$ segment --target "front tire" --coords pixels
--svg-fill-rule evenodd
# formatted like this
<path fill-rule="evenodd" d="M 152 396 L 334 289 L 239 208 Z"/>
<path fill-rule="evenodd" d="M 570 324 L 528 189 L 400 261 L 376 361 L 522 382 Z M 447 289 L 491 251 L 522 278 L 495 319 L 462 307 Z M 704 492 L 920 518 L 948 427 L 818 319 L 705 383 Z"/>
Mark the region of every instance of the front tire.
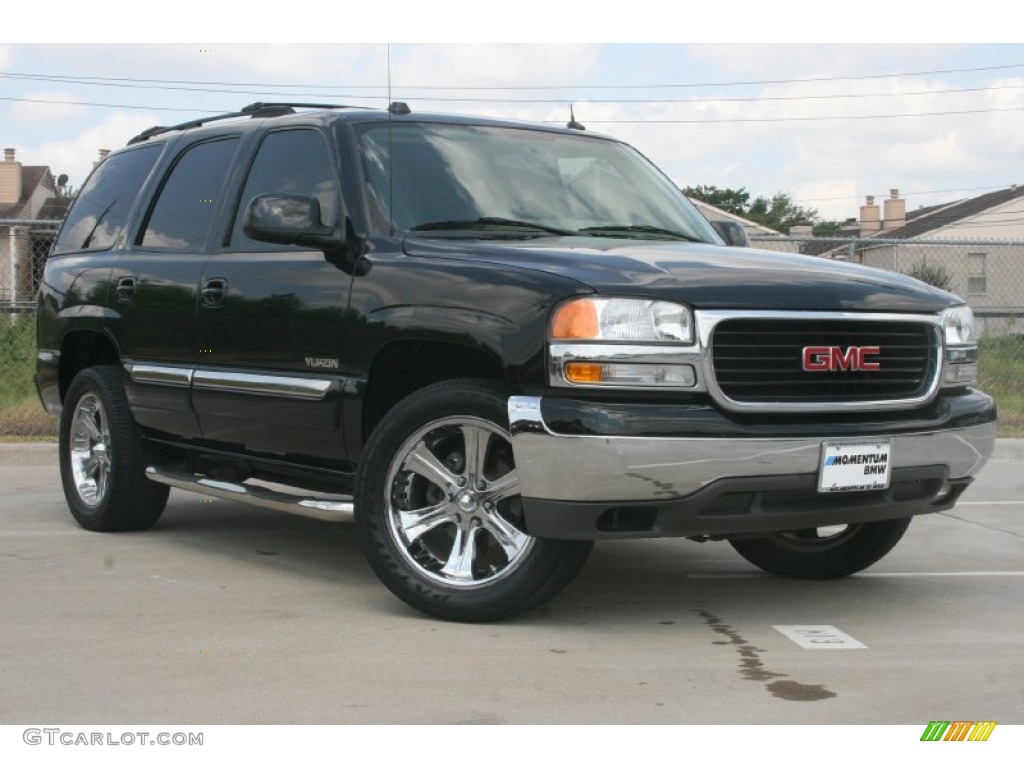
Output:
<path fill-rule="evenodd" d="M 97 366 L 82 370 L 75 376 L 65 396 L 59 428 L 59 461 L 64 494 L 73 516 L 82 527 L 94 531 L 140 530 L 150 527 L 159 519 L 168 498 L 169 487 L 149 481 L 145 476 L 145 447 L 128 405 L 117 366 Z"/>
<path fill-rule="evenodd" d="M 766 537 L 730 540 L 731 545 L 742 557 L 763 570 L 782 577 L 819 580 L 844 577 L 864 569 L 878 561 L 896 545 L 907 529 L 912 518 L 911 517 L 825 528 L 814 528 L 770 534 Z"/>
<path fill-rule="evenodd" d="M 367 558 L 382 581 L 396 596 L 420 611 L 442 619 L 471 622 L 492 621 L 528 611 L 551 599 L 572 580 L 586 560 L 593 543 L 532 538 L 523 530 L 520 494 L 507 424 L 507 396 L 490 381 L 460 380 L 438 383 L 413 394 L 394 407 L 376 428 L 364 451 L 356 483 L 356 517 Z"/>

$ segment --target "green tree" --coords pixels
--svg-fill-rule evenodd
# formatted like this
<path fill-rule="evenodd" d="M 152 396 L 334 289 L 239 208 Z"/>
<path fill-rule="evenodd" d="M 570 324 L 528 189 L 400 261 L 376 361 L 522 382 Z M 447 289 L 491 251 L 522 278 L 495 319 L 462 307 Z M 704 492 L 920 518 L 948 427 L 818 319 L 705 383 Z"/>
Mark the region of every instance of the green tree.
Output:
<path fill-rule="evenodd" d="M 948 271 L 942 266 L 930 265 L 922 258 L 920 261 L 913 265 L 906 274 L 939 289 L 947 291 L 951 290 L 952 277 Z"/>
<path fill-rule="evenodd" d="M 777 192 L 770 198 L 758 196 L 750 206 L 744 216 L 765 226 L 784 233 L 793 225 L 813 223 L 818 217 L 817 209 L 803 207 L 795 204 L 789 194 L 781 192 Z"/>
<path fill-rule="evenodd" d="M 737 190 L 726 188 L 719 189 L 715 186 L 699 185 L 695 187 L 685 187 L 682 191 L 687 197 L 697 199 L 736 215 L 745 216 L 749 206 L 750 193 L 743 188 Z"/>
<path fill-rule="evenodd" d="M 796 205 L 790 195 L 780 191 L 769 197 L 759 196 L 750 203 L 750 193 L 744 189 L 719 188 L 712 185 L 699 185 L 683 188 L 684 194 L 691 198 L 698 199 L 719 208 L 784 233 L 793 225 L 818 223 L 819 219 L 817 209 Z M 814 233 L 823 235 L 838 232 L 840 226 L 839 222 L 820 222 L 822 231 Z"/>
<path fill-rule="evenodd" d="M 842 236 L 842 232 L 843 222 L 832 220 L 819 220 L 814 223 L 813 228 L 813 235 L 817 237 L 831 237 Z"/>

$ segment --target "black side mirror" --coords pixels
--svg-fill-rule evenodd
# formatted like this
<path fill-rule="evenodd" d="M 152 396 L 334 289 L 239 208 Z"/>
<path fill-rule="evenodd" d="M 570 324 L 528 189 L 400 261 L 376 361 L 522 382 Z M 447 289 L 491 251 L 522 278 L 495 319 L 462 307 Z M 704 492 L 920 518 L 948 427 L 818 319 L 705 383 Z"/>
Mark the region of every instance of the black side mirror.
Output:
<path fill-rule="evenodd" d="M 745 228 L 737 222 L 729 221 L 710 221 L 712 226 L 727 245 L 739 247 L 750 247 L 750 241 Z"/>
<path fill-rule="evenodd" d="M 268 194 L 255 197 L 246 210 L 243 226 L 244 234 L 253 239 L 287 245 L 299 245 L 325 249 L 340 248 L 344 242 L 342 234 L 336 228 L 322 225 L 319 201 L 314 198 L 294 195 Z"/>

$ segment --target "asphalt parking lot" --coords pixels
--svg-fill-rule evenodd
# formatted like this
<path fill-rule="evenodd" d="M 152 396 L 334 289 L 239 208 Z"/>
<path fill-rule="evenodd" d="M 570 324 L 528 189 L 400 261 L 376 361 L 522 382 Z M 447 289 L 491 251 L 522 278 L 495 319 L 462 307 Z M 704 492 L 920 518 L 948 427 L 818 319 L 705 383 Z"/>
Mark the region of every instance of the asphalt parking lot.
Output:
<path fill-rule="evenodd" d="M 602 543 L 567 592 L 535 613 L 497 625 L 457 625 L 431 620 L 408 609 L 379 584 L 358 551 L 354 525 L 301 518 L 176 491 L 158 526 L 140 534 L 93 534 L 76 527 L 64 504 L 51 446 L 0 446 L 0 723 L 166 723 L 428 723 L 915 724 L 958 719 L 1024 724 L 1024 441 L 1001 441 L 998 454 L 954 511 L 918 518 L 893 553 L 861 575 L 834 582 L 794 582 L 763 575 L 722 543 L 657 540 Z"/>

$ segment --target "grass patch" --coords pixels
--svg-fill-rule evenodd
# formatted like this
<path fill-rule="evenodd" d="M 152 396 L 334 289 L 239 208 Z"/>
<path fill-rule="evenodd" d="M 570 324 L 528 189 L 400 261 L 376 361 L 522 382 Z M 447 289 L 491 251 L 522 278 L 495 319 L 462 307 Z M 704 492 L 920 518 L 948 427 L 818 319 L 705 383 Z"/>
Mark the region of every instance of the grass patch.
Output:
<path fill-rule="evenodd" d="M 19 404 L 35 393 L 33 381 L 36 355 L 35 318 L 33 313 L 20 313 L 12 316 L 0 313 L 0 394 L 0 411 Z"/>
<path fill-rule="evenodd" d="M 30 312 L 13 315 L 0 314 L 0 441 L 54 440 L 57 435 L 57 422 L 45 412 L 35 392 L 34 381 L 36 351 L 35 318 Z"/>
<path fill-rule="evenodd" d="M 1024 437 L 1024 336 L 1014 336 L 983 338 L 979 343 L 979 388 L 997 400 L 999 437 Z"/>
<path fill-rule="evenodd" d="M 22 401 L 4 408 L 0 408 L 0 441 L 14 441 L 26 440 L 30 438 L 41 440 L 55 440 L 57 436 L 57 420 L 50 416 L 43 408 L 35 394 Z M 11 440 L 4 440 L 5 437 L 14 438 Z"/>

